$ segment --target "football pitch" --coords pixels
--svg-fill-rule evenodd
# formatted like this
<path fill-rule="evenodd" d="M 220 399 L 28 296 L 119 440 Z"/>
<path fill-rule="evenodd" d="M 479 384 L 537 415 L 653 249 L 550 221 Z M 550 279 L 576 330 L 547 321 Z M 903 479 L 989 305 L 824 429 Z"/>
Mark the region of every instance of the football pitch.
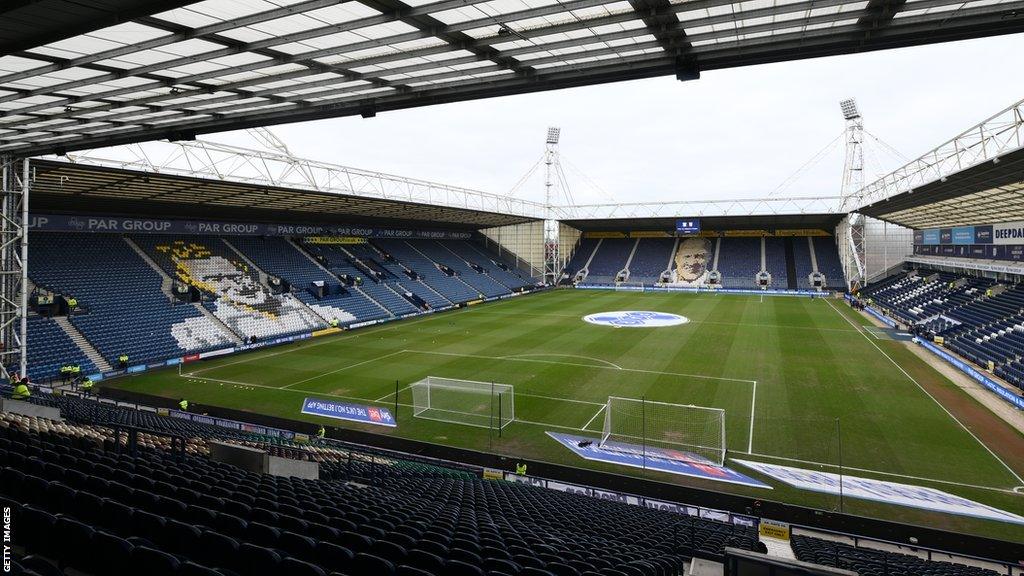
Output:
<path fill-rule="evenodd" d="M 1024 438 L 910 351 L 906 343 L 878 337 L 868 322 L 840 300 L 710 294 L 668 294 L 573 290 L 557 290 L 207 361 L 106 382 L 107 386 L 174 398 L 185 397 L 201 406 L 220 406 L 472 449 L 683 484 L 826 509 L 839 508 L 836 496 L 796 490 L 730 461 L 735 458 L 821 471 L 851 475 L 936 488 L 1018 514 L 1024 511 L 1024 494 L 1013 491 L 1024 484 L 1024 452 L 1017 450 Z M 582 460 L 546 435 L 546 431 L 598 437 L 603 427 L 605 403 L 610 395 L 724 409 L 728 466 L 772 485 L 772 491 Z M 413 417 L 411 384 L 429 376 L 513 385 L 515 419 L 501 431 Z M 845 512 L 1023 541 L 1024 527 L 847 498 L 841 503 Z M 393 408 L 398 387 L 398 428 L 371 426 L 300 414 L 301 403 L 309 397 Z M 649 310 L 686 316 L 688 323 L 656 328 L 619 328 L 583 322 L 583 315 L 622 310 Z"/>

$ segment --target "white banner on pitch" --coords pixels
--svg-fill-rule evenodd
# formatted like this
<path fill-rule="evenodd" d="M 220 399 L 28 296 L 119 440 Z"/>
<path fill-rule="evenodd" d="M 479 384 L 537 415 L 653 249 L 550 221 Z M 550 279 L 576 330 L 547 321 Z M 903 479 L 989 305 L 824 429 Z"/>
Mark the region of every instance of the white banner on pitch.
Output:
<path fill-rule="evenodd" d="M 1024 517 L 936 489 L 886 481 L 842 475 L 842 491 L 845 496 L 953 514 L 1019 524 L 1024 524 Z M 838 495 L 840 478 L 838 474 L 820 472 L 785 466 L 735 459 L 731 460 L 794 487 L 807 490 Z"/>

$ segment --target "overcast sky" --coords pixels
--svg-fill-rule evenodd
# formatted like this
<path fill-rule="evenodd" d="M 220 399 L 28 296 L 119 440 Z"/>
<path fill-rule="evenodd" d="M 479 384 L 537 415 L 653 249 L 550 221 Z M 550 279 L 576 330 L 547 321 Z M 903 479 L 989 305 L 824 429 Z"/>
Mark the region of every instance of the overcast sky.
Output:
<path fill-rule="evenodd" d="M 562 127 L 561 150 L 576 203 L 608 201 L 606 193 L 618 201 L 761 197 L 770 193 L 844 130 L 838 100 L 854 96 L 858 102 L 868 131 L 912 159 L 1024 97 L 1024 78 L 1018 60 L 1024 52 L 1024 34 L 953 43 L 706 72 L 697 81 L 679 82 L 672 78 L 652 79 L 382 113 L 371 119 L 355 117 L 279 126 L 271 128 L 298 156 L 506 194 L 543 154 L 546 127 Z M 841 143 L 778 196 L 836 195 L 840 188 L 843 159 Z M 868 137 L 867 175 L 886 173 L 903 163 Z M 204 138 L 252 147 L 252 140 L 243 133 L 224 133 Z M 535 178 L 515 194 L 521 198 L 542 199 L 542 180 Z"/>

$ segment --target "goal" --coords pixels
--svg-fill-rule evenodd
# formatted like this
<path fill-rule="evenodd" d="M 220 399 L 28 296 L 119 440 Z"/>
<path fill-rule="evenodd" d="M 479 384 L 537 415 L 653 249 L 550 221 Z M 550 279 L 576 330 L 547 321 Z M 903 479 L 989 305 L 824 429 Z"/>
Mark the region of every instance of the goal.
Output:
<path fill-rule="evenodd" d="M 725 411 L 721 409 L 698 406 L 649 401 L 644 399 L 613 397 L 607 399 L 601 448 L 634 452 L 642 447 L 649 455 L 692 462 L 724 465 L 726 447 L 725 430 Z"/>
<path fill-rule="evenodd" d="M 645 290 L 643 282 L 617 282 L 615 285 L 615 291 L 625 291 L 644 292 Z"/>
<path fill-rule="evenodd" d="M 500 430 L 509 424 L 514 420 L 514 389 L 512 385 L 488 382 L 482 382 L 429 376 L 410 385 L 413 396 L 413 417 Z"/>

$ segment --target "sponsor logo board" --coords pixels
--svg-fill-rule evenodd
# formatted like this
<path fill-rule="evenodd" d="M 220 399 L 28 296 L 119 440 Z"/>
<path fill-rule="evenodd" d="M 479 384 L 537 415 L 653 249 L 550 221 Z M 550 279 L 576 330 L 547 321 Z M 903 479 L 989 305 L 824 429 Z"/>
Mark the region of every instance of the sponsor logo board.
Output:
<path fill-rule="evenodd" d="M 971 365 L 948 353 L 944 350 L 925 340 L 920 340 L 919 343 L 931 352 L 938 356 L 980 383 L 1006 401 L 1014 405 L 1019 409 L 1024 410 L 1024 396 L 1020 396 L 1011 390 L 1005 387 L 993 380 Z M 944 338 L 943 341 L 937 343 L 944 344 Z"/>
<path fill-rule="evenodd" d="M 162 219 L 130 218 L 107 216 L 75 216 L 33 213 L 29 218 L 29 228 L 33 231 L 66 231 L 128 233 L 173 234 L 258 235 L 287 236 L 309 236 L 320 239 L 319 243 L 348 243 L 361 242 L 368 238 L 453 239 L 472 239 L 472 233 L 463 231 L 420 229 L 397 229 L 328 224 L 296 225 Z"/>
<path fill-rule="evenodd" d="M 306 414 L 338 419 L 392 427 L 397 425 L 391 412 L 386 408 L 338 402 L 306 397 L 303 403 L 301 413 Z"/>

